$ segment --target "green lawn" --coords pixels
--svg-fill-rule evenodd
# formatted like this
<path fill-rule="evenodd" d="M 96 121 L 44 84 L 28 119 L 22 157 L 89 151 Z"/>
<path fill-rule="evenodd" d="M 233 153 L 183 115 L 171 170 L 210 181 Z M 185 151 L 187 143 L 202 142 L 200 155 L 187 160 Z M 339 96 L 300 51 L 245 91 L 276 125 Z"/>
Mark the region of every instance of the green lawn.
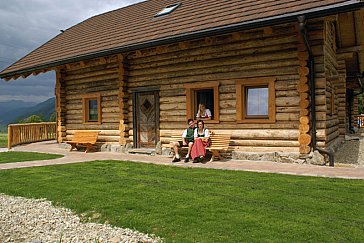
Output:
<path fill-rule="evenodd" d="M 38 198 L 46 198 L 60 205 L 71 209 L 80 214 L 85 213 L 89 216 L 100 212 L 99 222 L 107 221 L 113 225 L 135 229 L 147 233 L 153 233 L 164 238 L 168 242 L 364 242 L 364 181 L 296 176 L 235 171 L 189 168 L 117 161 L 93 161 L 95 162 L 0 171 L 0 192 L 10 195 Z"/>
<path fill-rule="evenodd" d="M 7 147 L 7 134 L 5 133 L 0 133 L 0 147 Z"/>
<path fill-rule="evenodd" d="M 52 154 L 43 153 L 27 152 L 22 152 L 10 151 L 8 152 L 4 152 L 0 153 L 0 163 L 20 162 L 26 161 L 45 160 L 54 159 L 63 157 L 62 155 Z"/>

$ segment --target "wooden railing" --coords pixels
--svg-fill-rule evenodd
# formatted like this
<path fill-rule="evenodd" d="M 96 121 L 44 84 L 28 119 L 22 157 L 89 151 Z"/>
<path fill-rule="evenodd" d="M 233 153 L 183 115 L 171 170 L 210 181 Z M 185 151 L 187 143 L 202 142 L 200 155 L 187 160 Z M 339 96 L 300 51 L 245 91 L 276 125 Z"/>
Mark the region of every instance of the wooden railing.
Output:
<path fill-rule="evenodd" d="M 364 127 L 364 115 L 359 115 L 357 116 L 358 122 L 358 127 L 360 128 Z"/>
<path fill-rule="evenodd" d="M 12 124 L 8 125 L 8 149 L 10 149 L 15 145 L 23 144 L 27 143 L 43 141 L 56 139 L 57 131 L 55 122 L 45 122 L 41 123 L 37 123 L 19 124 Z"/>

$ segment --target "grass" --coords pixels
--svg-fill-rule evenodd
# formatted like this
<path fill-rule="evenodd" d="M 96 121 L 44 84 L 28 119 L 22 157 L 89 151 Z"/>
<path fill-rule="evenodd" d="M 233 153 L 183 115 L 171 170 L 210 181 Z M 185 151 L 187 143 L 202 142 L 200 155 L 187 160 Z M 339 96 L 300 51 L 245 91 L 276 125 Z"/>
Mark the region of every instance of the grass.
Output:
<path fill-rule="evenodd" d="M 62 155 L 52 154 L 43 153 L 29 152 L 20 152 L 10 151 L 8 152 L 1 152 L 0 155 L 0 163 L 1 163 L 22 162 L 27 161 L 44 160 L 55 159 L 63 157 Z"/>
<path fill-rule="evenodd" d="M 0 148 L 3 147 L 7 147 L 7 141 L 8 143 L 7 137 L 7 133 L 0 133 Z"/>
<path fill-rule="evenodd" d="M 117 161 L 94 161 L 89 163 L 82 163 L 0 171 L 0 192 L 7 194 L 33 198 L 46 198 L 61 206 L 69 208 L 80 214 L 85 214 L 85 219 L 90 218 L 94 215 L 101 215 L 93 219 L 99 222 L 108 222 L 115 226 L 132 228 L 147 233 L 153 233 L 164 238 L 168 242 L 364 242 L 364 181 L 282 175 L 275 174 L 174 167 L 149 164 Z"/>

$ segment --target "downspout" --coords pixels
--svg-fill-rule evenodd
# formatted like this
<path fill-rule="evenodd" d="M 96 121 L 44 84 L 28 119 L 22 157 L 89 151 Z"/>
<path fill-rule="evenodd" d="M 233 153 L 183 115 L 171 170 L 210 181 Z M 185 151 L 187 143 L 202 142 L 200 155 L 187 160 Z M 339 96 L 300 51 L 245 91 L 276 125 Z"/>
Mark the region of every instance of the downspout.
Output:
<path fill-rule="evenodd" d="M 310 102 L 311 120 L 312 126 L 311 130 L 311 134 L 312 142 L 311 141 L 312 151 L 318 150 L 321 154 L 325 154 L 328 155 L 329 159 L 329 166 L 334 166 L 334 155 L 332 151 L 328 151 L 317 147 L 317 137 L 316 132 L 317 134 L 316 123 L 317 123 L 316 118 L 316 112 L 315 91 L 316 91 L 315 84 L 315 77 L 314 58 L 307 34 L 306 23 L 306 16 L 302 15 L 298 17 L 299 27 L 300 27 L 300 31 L 303 37 L 305 46 L 309 54 L 308 61 L 309 75 L 308 80 L 309 78 L 310 90 Z"/>

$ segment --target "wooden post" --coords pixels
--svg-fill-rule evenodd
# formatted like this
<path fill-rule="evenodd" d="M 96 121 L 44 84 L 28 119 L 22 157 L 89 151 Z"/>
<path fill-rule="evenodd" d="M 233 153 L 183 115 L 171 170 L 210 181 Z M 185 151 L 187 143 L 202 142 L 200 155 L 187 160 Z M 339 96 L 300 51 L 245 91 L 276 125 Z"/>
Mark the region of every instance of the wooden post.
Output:
<path fill-rule="evenodd" d="M 10 125 L 8 125 L 8 149 L 11 149 L 12 147 L 12 126 Z"/>
<path fill-rule="evenodd" d="M 124 55 L 119 54 L 118 57 L 118 67 L 119 65 L 118 72 L 118 85 L 119 93 L 118 91 L 119 107 L 120 116 L 119 131 L 119 136 L 120 134 L 119 143 L 121 145 L 125 145 L 126 141 L 125 137 L 126 127 L 124 123 L 125 121 L 125 117 L 124 112 L 125 102 L 124 102 L 126 94 L 125 86 L 127 79 L 127 70 L 125 62 L 126 62 L 126 57 L 122 56 Z"/>
<path fill-rule="evenodd" d="M 63 141 L 62 132 L 62 127 L 65 126 L 65 121 L 66 117 L 61 117 L 65 110 L 65 106 L 63 104 L 65 101 L 65 94 L 62 93 L 62 89 L 66 88 L 65 87 L 63 77 L 63 69 L 59 66 L 56 71 L 56 91 L 55 89 L 56 95 L 56 117 L 57 129 L 58 133 L 57 134 L 57 142 L 60 143 Z"/>
<path fill-rule="evenodd" d="M 48 139 L 49 138 L 48 129 L 48 125 L 45 125 L 45 139 Z"/>

